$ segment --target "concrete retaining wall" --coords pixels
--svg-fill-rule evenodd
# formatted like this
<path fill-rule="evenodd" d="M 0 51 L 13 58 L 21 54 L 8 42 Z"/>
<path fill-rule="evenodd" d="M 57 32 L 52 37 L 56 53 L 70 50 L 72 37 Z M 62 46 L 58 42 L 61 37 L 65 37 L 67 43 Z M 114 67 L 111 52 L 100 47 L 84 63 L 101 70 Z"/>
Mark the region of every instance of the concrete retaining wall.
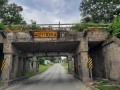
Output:
<path fill-rule="evenodd" d="M 112 80 L 119 81 L 120 83 L 120 46 L 117 42 L 113 40 L 114 41 L 107 42 L 109 41 L 104 42 L 102 48 L 101 46 L 97 48 L 94 48 L 94 49 L 90 51 L 90 56 L 92 57 L 93 61 L 94 68 L 93 69 L 93 75 L 96 77 L 101 77 L 106 78 Z M 119 42 L 119 39 L 118 40 Z"/>

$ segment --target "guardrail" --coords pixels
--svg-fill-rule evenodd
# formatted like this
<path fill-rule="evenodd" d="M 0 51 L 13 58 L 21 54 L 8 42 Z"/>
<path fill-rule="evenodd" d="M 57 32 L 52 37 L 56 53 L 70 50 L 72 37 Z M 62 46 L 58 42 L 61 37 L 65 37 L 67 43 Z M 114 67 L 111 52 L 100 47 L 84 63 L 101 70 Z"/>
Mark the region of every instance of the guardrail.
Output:
<path fill-rule="evenodd" d="M 34 24 L 20 25 L 11 25 L 14 26 L 28 26 L 29 27 L 34 25 L 42 28 L 46 28 L 54 30 L 71 30 L 71 27 L 77 24 L 80 24 L 78 23 L 65 23 L 63 24 L 59 22 L 58 24 Z M 106 28 L 111 24 L 98 25 L 100 24 L 91 24 L 90 23 L 89 28 L 95 28 L 93 27 L 102 28 Z M 0 32 L 2 32 L 1 29 Z M 31 31 L 30 29 L 29 31 Z"/>

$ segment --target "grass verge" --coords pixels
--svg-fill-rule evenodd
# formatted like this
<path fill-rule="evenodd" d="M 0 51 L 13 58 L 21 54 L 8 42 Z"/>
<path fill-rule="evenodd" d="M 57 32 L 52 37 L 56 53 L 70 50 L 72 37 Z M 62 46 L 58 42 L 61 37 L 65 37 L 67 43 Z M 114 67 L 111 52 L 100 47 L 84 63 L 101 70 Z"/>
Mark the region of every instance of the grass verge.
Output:
<path fill-rule="evenodd" d="M 96 80 L 94 83 L 95 87 L 99 89 L 100 90 L 120 90 L 120 87 L 115 85 L 109 84 L 111 83 L 107 80 Z"/>
<path fill-rule="evenodd" d="M 63 67 L 67 70 L 68 70 L 68 63 L 62 63 Z M 72 62 L 72 72 L 74 72 L 74 64 Z"/>
<path fill-rule="evenodd" d="M 68 63 L 62 63 L 63 67 L 67 70 L 68 70 Z"/>
<path fill-rule="evenodd" d="M 26 75 L 24 76 L 31 77 L 35 75 L 35 73 L 33 72 L 26 72 Z"/>
<path fill-rule="evenodd" d="M 39 65 L 38 71 L 41 73 L 45 71 L 53 65 L 51 64 L 47 65 Z M 24 76 L 31 77 L 35 75 L 35 73 L 33 72 L 26 72 L 26 75 Z"/>
<path fill-rule="evenodd" d="M 39 65 L 38 71 L 41 73 L 45 71 L 53 65 L 51 64 L 47 64 L 49 65 Z"/>

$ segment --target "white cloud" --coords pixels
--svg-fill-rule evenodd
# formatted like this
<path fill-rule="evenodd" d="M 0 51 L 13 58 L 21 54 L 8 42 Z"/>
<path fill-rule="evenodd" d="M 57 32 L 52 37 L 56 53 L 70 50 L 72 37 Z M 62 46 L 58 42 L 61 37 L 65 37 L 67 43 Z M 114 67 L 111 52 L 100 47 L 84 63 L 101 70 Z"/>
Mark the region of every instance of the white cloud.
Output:
<path fill-rule="evenodd" d="M 59 21 L 62 23 L 68 23 L 79 22 L 80 18 L 79 10 L 78 9 L 76 10 L 72 9 L 75 7 L 77 8 L 80 6 L 72 5 L 73 4 L 72 2 L 67 4 L 66 5 L 66 1 L 70 1 L 68 0 L 48 0 L 42 1 L 44 0 L 40 1 L 42 0 L 31 0 L 31 1 L 27 3 L 23 0 L 19 1 L 21 0 L 10 0 L 10 3 L 14 2 L 23 7 L 24 11 L 21 13 L 24 18 L 27 22 L 28 23 L 30 23 L 30 19 L 31 20 L 37 21 L 36 22 L 41 24 L 42 23 L 59 23 Z M 34 6 L 31 6 L 31 2 L 32 4 Z M 77 0 L 75 1 L 79 1 L 81 0 Z"/>

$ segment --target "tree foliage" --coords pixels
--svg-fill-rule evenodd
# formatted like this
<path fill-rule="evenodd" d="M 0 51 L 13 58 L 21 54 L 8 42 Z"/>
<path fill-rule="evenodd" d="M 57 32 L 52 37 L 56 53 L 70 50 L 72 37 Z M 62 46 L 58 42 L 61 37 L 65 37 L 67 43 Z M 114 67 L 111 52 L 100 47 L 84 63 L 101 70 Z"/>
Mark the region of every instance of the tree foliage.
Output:
<path fill-rule="evenodd" d="M 45 58 L 44 57 L 40 57 L 38 58 L 39 64 L 44 65 L 45 63 L 44 64 Z"/>
<path fill-rule="evenodd" d="M 0 15 L 2 19 L 2 21 L 3 23 L 8 25 L 15 24 L 20 24 L 23 20 L 23 19 L 20 13 L 23 9 L 22 7 L 17 5 L 18 4 L 12 3 L 14 4 L 5 4 L 2 9 Z"/>
<path fill-rule="evenodd" d="M 119 38 L 120 38 L 120 17 L 116 17 L 113 21 L 111 25 L 109 26 L 108 31 L 109 33 L 110 31 L 110 37 L 115 36 Z"/>
<path fill-rule="evenodd" d="M 103 22 L 108 23 L 112 21 L 114 18 L 115 17 L 119 16 L 120 14 L 120 0 L 83 0 L 80 5 L 80 10 L 81 14 L 83 17 L 83 22 L 96 22 L 94 23 Z"/>
<path fill-rule="evenodd" d="M 49 61 L 53 62 L 55 61 L 55 57 L 45 57 L 46 60 L 51 60 Z"/>
<path fill-rule="evenodd" d="M 1 7 L 6 3 L 9 1 L 7 0 L 0 0 L 0 7 Z M 0 8 L 0 9 L 1 9 L 1 8 Z"/>

